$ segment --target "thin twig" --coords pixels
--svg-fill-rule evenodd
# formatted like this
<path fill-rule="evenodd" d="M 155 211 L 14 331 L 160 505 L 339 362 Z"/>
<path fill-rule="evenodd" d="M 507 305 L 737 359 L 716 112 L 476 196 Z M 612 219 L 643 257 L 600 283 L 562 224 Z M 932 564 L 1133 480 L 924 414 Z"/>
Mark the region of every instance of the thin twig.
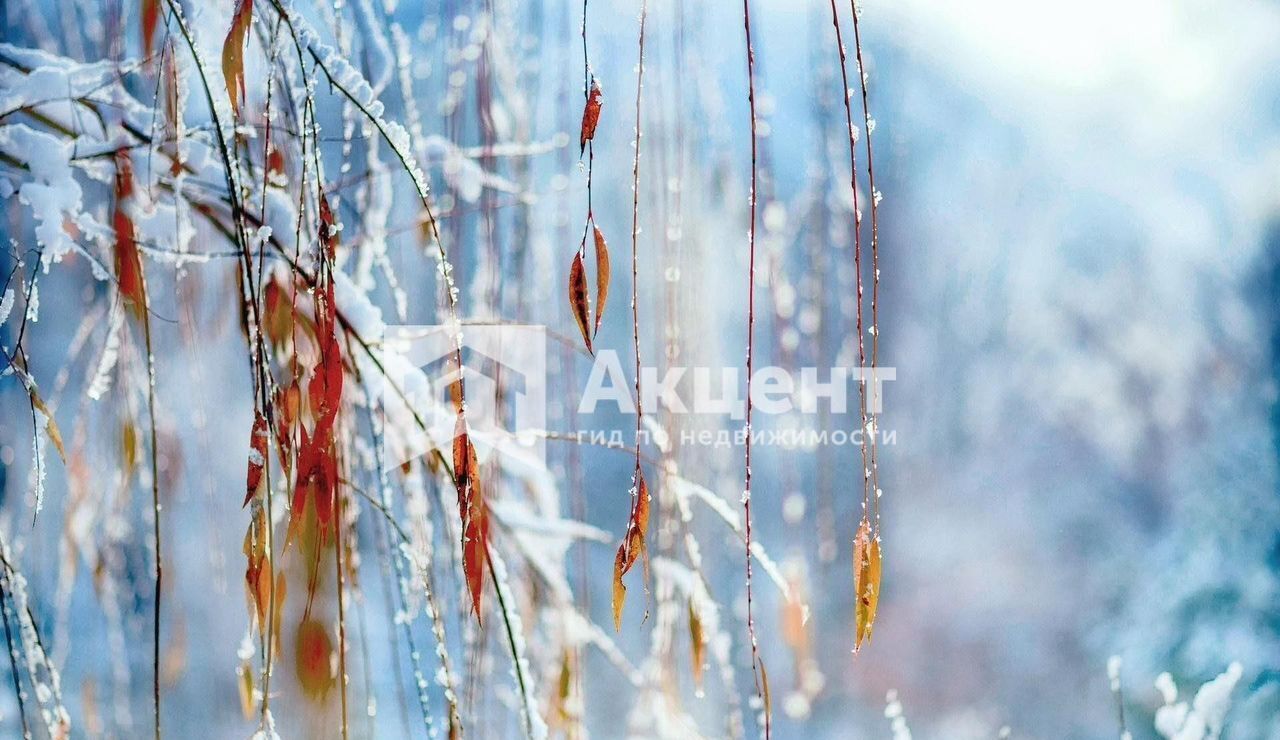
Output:
<path fill-rule="evenodd" d="M 757 149 L 758 143 L 754 81 L 754 55 L 752 43 L 749 0 L 743 0 L 743 11 L 746 48 L 748 95 L 751 138 L 751 171 L 749 201 L 748 256 L 748 310 L 746 359 L 745 452 L 745 479 L 743 492 L 746 576 L 747 622 L 753 670 L 757 695 L 761 699 L 764 715 L 764 732 L 766 739 L 770 736 L 770 711 L 765 701 L 761 662 L 754 622 L 753 604 L 751 542 L 752 530 L 751 505 L 751 486 L 752 474 L 751 459 L 752 415 L 751 378 L 753 367 L 755 313 L 754 309 L 755 277 L 756 196 L 758 181 Z"/>

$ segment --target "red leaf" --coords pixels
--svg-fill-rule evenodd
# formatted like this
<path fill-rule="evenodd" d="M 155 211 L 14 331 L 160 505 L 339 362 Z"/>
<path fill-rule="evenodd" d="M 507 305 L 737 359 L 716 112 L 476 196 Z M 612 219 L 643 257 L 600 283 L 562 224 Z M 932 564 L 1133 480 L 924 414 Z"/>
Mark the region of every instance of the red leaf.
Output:
<path fill-rule="evenodd" d="M 326 197 L 322 195 L 319 200 L 319 239 L 328 260 L 332 261 L 335 257 L 335 251 L 337 244 L 337 233 L 333 213 Z"/>
<path fill-rule="evenodd" d="M 319 235 L 322 249 L 315 293 L 315 332 L 319 355 L 307 385 L 307 398 L 314 424 L 310 433 L 302 426 L 298 452 L 295 490 L 286 545 L 293 540 L 310 505 L 315 516 L 321 542 L 327 542 L 336 532 L 335 512 L 339 481 L 337 458 L 336 425 L 341 406 L 344 378 L 344 370 L 341 345 L 338 339 L 337 313 L 334 295 L 332 268 L 333 219 L 325 197 L 321 194 Z"/>
<path fill-rule="evenodd" d="M 484 570 L 487 565 L 487 545 L 489 530 L 487 508 L 479 481 L 478 462 L 474 445 L 470 439 L 464 415 L 458 412 L 452 451 L 454 475 L 462 524 L 463 567 L 475 615 L 478 621 L 482 620 L 481 603 Z"/>
<path fill-rule="evenodd" d="M 572 311 L 584 340 L 588 352 L 594 354 L 590 330 L 591 322 L 587 283 L 581 250 L 575 256 L 571 269 L 569 284 L 569 297 Z"/>
<path fill-rule="evenodd" d="M 581 127 L 580 142 L 580 156 L 585 150 L 587 142 L 593 140 L 601 111 L 602 105 L 602 90 L 593 75 L 591 79 L 589 95 L 584 107 Z"/>
<path fill-rule="evenodd" d="M 242 507 L 247 505 L 259 491 L 264 479 L 264 473 L 267 462 L 268 436 L 268 426 L 266 418 L 261 412 L 257 412 L 252 427 L 248 460 L 247 491 Z"/>
<path fill-rule="evenodd" d="M 239 115 L 241 105 L 245 95 L 244 60 L 244 51 L 252 18 L 252 0 L 238 0 L 232 19 L 232 23 L 225 40 L 222 55 L 222 68 L 234 115 Z"/>
<path fill-rule="evenodd" d="M 141 7 L 141 19 L 143 50 L 143 57 L 148 57 L 152 54 L 153 40 L 159 17 L 159 0 L 142 0 Z"/>
<path fill-rule="evenodd" d="M 112 219 L 116 237 L 114 260 L 120 293 L 139 318 L 145 307 L 145 288 L 140 253 L 136 244 L 134 223 L 129 210 L 134 187 L 131 160 L 127 152 L 122 149 L 116 155 L 115 205 Z"/>

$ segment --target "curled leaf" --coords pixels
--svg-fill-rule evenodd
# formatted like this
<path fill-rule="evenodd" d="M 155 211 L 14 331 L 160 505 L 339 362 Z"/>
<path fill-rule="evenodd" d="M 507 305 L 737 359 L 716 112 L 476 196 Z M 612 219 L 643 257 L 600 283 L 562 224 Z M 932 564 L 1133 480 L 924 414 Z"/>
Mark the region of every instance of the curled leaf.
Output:
<path fill-rule="evenodd" d="M 580 156 L 585 150 L 587 142 L 591 141 L 594 137 L 602 106 L 602 90 L 593 75 L 591 79 L 589 94 L 584 108 L 581 127 L 580 142 Z"/>
<path fill-rule="evenodd" d="M 616 630 L 620 630 L 621 615 L 625 600 L 626 590 L 622 577 L 630 570 L 645 551 L 649 516 L 649 493 L 641 469 L 637 466 L 635 474 L 636 486 L 626 534 L 616 554 L 614 568 L 612 608 Z"/>
<path fill-rule="evenodd" d="M 570 306 L 583 338 L 588 352 L 594 353 L 590 328 L 591 324 L 587 282 L 583 260 L 583 255 L 580 250 L 575 256 L 571 268 L 569 284 L 569 292 Z"/>
<path fill-rule="evenodd" d="M 222 52 L 222 68 L 234 115 L 238 116 L 245 95 L 244 54 L 248 32 L 252 18 L 252 0 L 238 0 L 232 19 L 232 23 L 225 40 Z"/>
<path fill-rule="evenodd" d="M 597 225 L 593 221 L 594 240 L 596 256 L 596 311 L 593 338 L 600 328 L 607 300 L 610 278 L 610 262 L 608 248 L 604 235 Z"/>

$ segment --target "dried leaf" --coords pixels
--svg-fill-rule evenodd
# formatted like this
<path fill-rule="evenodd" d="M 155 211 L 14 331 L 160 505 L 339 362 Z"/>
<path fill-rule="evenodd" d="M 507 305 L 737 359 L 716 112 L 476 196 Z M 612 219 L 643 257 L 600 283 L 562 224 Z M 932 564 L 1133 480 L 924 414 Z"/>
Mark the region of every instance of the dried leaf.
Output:
<path fill-rule="evenodd" d="M 798 669 L 810 662 L 811 642 L 808 620 L 808 613 L 805 581 L 797 571 L 787 578 L 787 589 L 791 596 L 782 602 L 780 622 L 783 641 L 793 652 L 796 665 Z"/>
<path fill-rule="evenodd" d="M 244 60 L 244 51 L 252 18 L 252 8 L 253 0 L 238 0 L 232 19 L 232 23 L 225 40 L 222 55 L 222 68 L 234 115 L 238 116 L 245 95 Z"/>
<path fill-rule="evenodd" d="M 702 686 L 702 681 L 705 665 L 705 639 L 701 620 L 691 598 L 688 605 L 690 636 L 692 668 L 695 686 L 700 690 Z"/>
<path fill-rule="evenodd" d="M 566 726 L 573 717 L 568 706 L 573 684 L 573 653 L 567 649 L 562 652 L 562 657 L 559 675 L 557 683 L 557 691 L 552 700 L 550 718 L 559 726 Z"/>
<path fill-rule="evenodd" d="M 591 79 L 589 95 L 584 108 L 581 127 L 580 142 L 580 156 L 585 150 L 587 142 L 594 138 L 595 133 L 602 107 L 602 91 L 594 75 Z"/>
<path fill-rule="evenodd" d="M 283 619 L 282 615 L 287 593 L 287 588 L 284 573 L 280 572 L 276 576 L 276 584 L 274 598 L 274 607 L 272 621 L 272 636 L 276 653 L 281 651 L 282 642 L 281 638 Z"/>
<path fill-rule="evenodd" d="M 335 257 L 336 247 L 338 242 L 335 221 L 331 208 L 326 197 L 322 195 L 319 199 L 319 239 L 327 257 L 331 262 Z"/>
<path fill-rule="evenodd" d="M 306 516 L 313 513 L 322 544 L 335 535 L 337 527 L 335 512 L 339 484 L 336 431 L 344 384 L 344 369 L 341 345 L 338 339 L 337 311 L 332 272 L 334 229 L 332 215 L 325 197 L 321 193 L 319 234 L 322 250 L 314 298 L 315 310 L 315 339 L 318 346 L 318 359 L 308 382 L 307 399 L 314 422 L 312 432 L 301 426 L 294 496 L 290 512 L 290 521 L 286 539 L 286 547 L 292 542 Z"/>
<path fill-rule="evenodd" d="M 136 467 L 139 451 L 137 430 L 132 421 L 126 420 L 122 426 L 121 437 L 122 469 L 126 476 L 130 476 Z"/>
<path fill-rule="evenodd" d="M 61 433 L 52 413 L 45 403 L 36 389 L 33 382 L 28 388 L 33 405 L 46 418 L 46 432 L 53 443 L 65 466 L 66 463 L 66 454 Z"/>
<path fill-rule="evenodd" d="M 628 570 L 626 551 L 627 542 L 625 538 L 623 545 L 619 547 L 615 557 L 614 571 L 612 587 L 612 605 L 615 630 L 620 632 L 621 614 L 625 599 L 626 589 L 621 576 Z"/>
<path fill-rule="evenodd" d="M 587 282 L 583 260 L 583 255 L 580 250 L 575 256 L 571 268 L 569 284 L 569 298 L 572 312 L 581 332 L 588 352 L 594 354 L 590 328 L 591 324 Z"/>
<path fill-rule="evenodd" d="M 242 712 L 245 719 L 249 719 L 253 717 L 256 705 L 254 699 L 254 671 L 250 661 L 246 659 L 241 661 L 237 671 L 239 680 L 237 683 Z"/>
<path fill-rule="evenodd" d="M 246 557 L 245 583 L 252 621 L 260 631 L 265 630 L 271 603 L 271 585 L 273 577 L 273 567 L 267 548 L 268 525 L 265 510 L 261 507 L 257 507 L 247 529 L 243 545 L 243 552 Z M 278 630 L 278 616 L 283 597 L 281 586 L 283 585 L 283 574 L 278 574 L 277 578 L 276 611 L 276 629 Z"/>
<path fill-rule="evenodd" d="M 331 659 L 333 651 L 331 638 L 322 623 L 313 619 L 307 618 L 299 625 L 295 648 L 295 669 L 301 687 L 304 693 L 313 699 L 322 699 L 335 684 L 335 680 L 331 672 Z"/>
<path fill-rule="evenodd" d="M 875 622 L 880 593 L 882 560 L 880 539 L 877 537 L 872 540 L 869 558 L 867 586 L 864 596 L 867 601 L 867 622 L 863 639 L 869 642 Z"/>
<path fill-rule="evenodd" d="M 760 673 L 760 687 L 763 701 L 764 721 L 766 731 L 765 733 L 768 737 L 771 723 L 772 712 L 770 687 L 766 669 L 763 659 L 758 659 L 757 661 Z"/>
<path fill-rule="evenodd" d="M 113 228 L 116 236 L 114 260 L 119 290 L 136 317 L 140 319 L 145 308 L 145 287 L 140 253 L 136 244 L 134 223 L 129 210 L 134 188 L 131 160 L 127 151 L 121 149 L 116 155 L 115 207 L 113 213 Z"/>
<path fill-rule="evenodd" d="M 268 176 L 284 176 L 286 166 L 284 150 L 273 144 L 269 149 L 267 154 L 265 166 Z"/>
<path fill-rule="evenodd" d="M 608 248 L 604 235 L 597 225 L 593 221 L 594 240 L 596 255 L 596 311 L 593 338 L 600 328 L 602 321 L 607 299 L 610 279 L 610 262 Z"/>
<path fill-rule="evenodd" d="M 463 412 L 458 412 L 453 441 L 453 466 L 460 514 L 462 518 L 462 535 L 463 567 L 475 615 L 478 621 L 482 620 L 481 603 L 484 571 L 487 565 L 488 515 L 479 480 L 479 468 L 474 445 L 471 441 Z"/>
<path fill-rule="evenodd" d="M 864 518 L 861 522 L 854 541 L 853 563 L 855 594 L 855 654 L 870 636 L 879 594 L 881 565 L 879 541 L 872 536 L 869 520 Z"/>
<path fill-rule="evenodd" d="M 255 497 L 263 483 L 265 478 L 264 474 L 267 461 L 268 435 L 268 424 L 264 415 L 260 412 L 256 412 L 251 432 L 250 447 L 248 458 L 247 490 L 242 507 L 247 505 Z"/>
<path fill-rule="evenodd" d="M 649 519 L 649 492 L 641 470 L 638 465 L 635 472 L 636 489 L 626 535 L 615 556 L 612 602 L 615 630 L 620 630 L 621 615 L 625 600 L 626 589 L 622 579 L 644 552 Z"/>
<path fill-rule="evenodd" d="M 159 17 L 159 6 L 160 0 L 142 0 L 140 9 L 143 50 L 143 57 L 151 56 L 153 45 L 153 41 Z"/>

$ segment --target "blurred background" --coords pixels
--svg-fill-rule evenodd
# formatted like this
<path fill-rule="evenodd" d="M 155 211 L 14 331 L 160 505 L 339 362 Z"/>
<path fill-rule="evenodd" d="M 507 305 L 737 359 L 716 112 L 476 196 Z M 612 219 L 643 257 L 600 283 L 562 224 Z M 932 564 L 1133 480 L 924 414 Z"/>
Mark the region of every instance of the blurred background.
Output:
<path fill-rule="evenodd" d="M 859 23 L 870 105 L 878 206 L 879 364 L 896 368 L 879 422 L 894 441 L 878 448 L 885 577 L 873 642 L 852 655 L 854 599 L 849 550 L 862 504 L 857 446 L 755 449 L 752 533 L 808 608 L 803 618 L 757 568 L 754 611 L 772 687 L 776 737 L 890 737 L 885 694 L 894 689 L 916 738 L 1103 738 L 1121 731 L 1106 662 L 1119 655 L 1127 726 L 1134 738 L 1155 738 L 1156 675 L 1168 670 L 1189 701 L 1197 686 L 1241 662 L 1224 738 L 1280 738 L 1280 505 L 1277 390 L 1280 362 L 1280 4 L 1250 0 L 1044 3 L 865 1 Z M 548 428 L 621 430 L 629 444 L 633 417 L 606 413 L 579 420 L 573 406 L 589 371 L 563 291 L 586 213 L 586 172 L 572 150 L 583 106 L 582 7 L 569 3 L 454 0 L 430 5 L 366 1 L 299 9 L 368 79 L 385 81 L 386 118 L 405 121 L 414 102 L 422 147 L 467 320 L 543 324 L 573 345 L 552 340 Z M 134 737 L 149 731 L 151 602 L 147 478 L 118 475 L 122 417 L 146 419 L 145 395 L 126 390 L 97 403 L 85 399 L 113 295 L 75 253 L 39 277 L 39 314 L 22 339 L 70 448 L 84 446 L 79 488 L 59 460 L 49 462 L 41 513 L 34 515 L 29 397 L 12 373 L 0 380 L 0 475 L 6 543 L 28 582 L 32 612 L 60 676 L 75 735 Z M 253 729 L 235 699 L 247 622 L 241 594 L 244 446 L 254 403 L 229 260 L 176 262 L 155 259 L 158 389 L 166 496 L 166 728 L 177 737 L 246 737 Z M 640 121 L 639 254 L 640 353 L 653 366 L 739 367 L 746 342 L 747 230 L 751 140 L 740 5 L 650 0 Z M 858 364 L 849 148 L 831 6 L 818 0 L 752 2 L 759 140 L 756 364 L 791 368 Z M 713 668 L 696 691 L 687 666 L 687 627 L 661 646 L 662 616 L 640 622 L 641 592 L 633 587 L 623 632 L 613 635 L 609 611 L 613 551 L 625 528 L 631 459 L 615 451 L 547 442 L 562 513 L 609 534 L 559 553 L 577 605 L 712 738 L 754 694 L 746 633 L 742 540 L 703 507 L 686 527 L 700 537 L 703 574 L 730 639 L 731 685 Z M 391 169 L 362 174 L 374 149 L 333 92 L 318 84 L 321 147 L 350 256 L 341 260 L 389 324 L 439 321 L 436 273 L 407 178 Z M 595 3 L 588 5 L 587 53 L 606 100 L 594 148 L 592 206 L 614 256 L 612 306 L 595 343 L 630 361 L 629 271 L 639 3 Z M 403 717 L 407 667 L 373 536 L 362 544 L 357 736 L 419 736 Z M 7 1 L 5 42 L 89 62 L 139 56 L 136 3 Z M 519 736 L 505 687 L 509 658 L 495 632 L 455 629 L 477 737 Z M 596 736 L 660 735 L 603 653 L 584 657 L 585 729 Z M 742 449 L 677 444 L 646 450 L 740 511 Z M 8 244 L 0 272 L 10 276 L 33 239 L 32 212 L 14 193 L 27 174 L 7 163 L 0 170 Z M 654 467 L 654 556 L 681 559 L 673 484 Z M 187 6 L 198 40 L 215 60 L 234 8 L 225 0 Z M 282 688 L 281 735 L 333 736 L 333 724 L 308 724 L 305 700 Z M 855 417 L 801 415 L 760 418 L 762 429 L 857 428 Z M 731 418 L 653 414 L 665 431 L 737 429 Z M 250 108 L 261 107 L 268 59 L 255 40 L 247 57 Z M 535 675 L 551 687 L 560 656 L 529 634 Z M 858 86 L 848 4 L 839 4 L 851 85 Z M 119 84 L 150 107 L 156 83 L 136 74 Z M 18 736 L 16 697 L 0 691 L 5 736 Z M 226 240 L 202 229 L 189 247 L 197 253 L 228 249 Z M 467 624 L 457 585 L 445 579 L 445 611 Z M 17 310 L 0 327 L 0 343 L 12 354 L 20 333 Z M 185 120 L 194 129 L 209 118 L 202 96 L 192 92 Z M 85 206 L 105 220 L 110 194 L 86 188 Z M 359 266 L 372 241 L 388 261 L 386 273 Z M 539 630 L 536 587 L 520 594 L 531 630 Z M 862 130 L 856 151 L 864 215 L 869 209 Z M 260 1 L 257 35 L 275 18 Z M 742 733 L 760 732 L 749 710 Z M 433 644 L 419 619 L 419 648 Z"/>

